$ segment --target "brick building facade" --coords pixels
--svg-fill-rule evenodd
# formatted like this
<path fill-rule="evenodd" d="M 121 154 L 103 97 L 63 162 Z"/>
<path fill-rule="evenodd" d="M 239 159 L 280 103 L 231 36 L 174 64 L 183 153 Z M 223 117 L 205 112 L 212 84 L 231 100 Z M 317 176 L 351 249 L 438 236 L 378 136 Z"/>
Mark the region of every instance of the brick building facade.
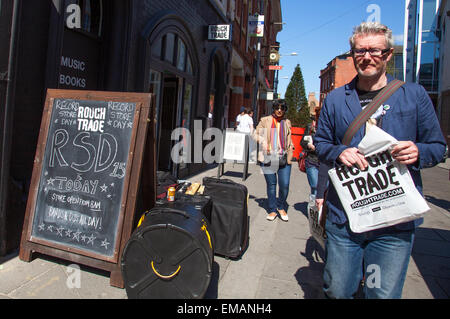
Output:
<path fill-rule="evenodd" d="M 263 116 L 267 111 L 266 103 L 271 104 L 262 99 L 266 92 L 272 92 L 275 72 L 268 70 L 270 50 L 276 45 L 276 38 L 277 34 L 282 28 L 281 5 L 279 0 L 264 1 L 258 0 L 250 0 L 236 1 L 234 0 L 230 2 L 231 6 L 231 19 L 233 23 L 233 44 L 231 64 L 231 76 L 232 80 L 230 93 L 231 99 L 228 117 L 230 127 L 234 126 L 236 117 L 239 113 L 241 106 L 251 107 L 255 112 L 255 116 Z M 264 36 L 261 40 L 260 62 L 257 66 L 257 48 L 258 42 L 257 38 L 251 37 L 248 32 L 248 19 L 257 13 L 264 14 Z M 253 97 L 255 93 L 255 80 L 258 84 L 258 101 L 257 105 L 253 105 Z M 256 68 L 259 67 L 258 75 L 258 79 L 255 78 L 256 74 Z"/>
<path fill-rule="evenodd" d="M 320 91 L 320 106 L 322 106 L 324 100 L 329 92 L 348 83 L 357 75 L 350 52 L 346 53 L 338 56 L 329 62 L 326 68 L 320 71 L 320 78 L 321 82 Z"/>
<path fill-rule="evenodd" d="M 194 123 L 201 123 L 202 131 L 208 127 L 227 128 L 241 105 L 251 106 L 255 86 L 256 54 L 257 40 L 248 36 L 247 28 L 248 14 L 265 13 L 265 35 L 262 46 L 258 84 L 261 91 L 273 85 L 273 71 L 264 71 L 269 48 L 281 26 L 271 22 L 281 21 L 280 0 L 141 0 L 137 1 L 109 0 L 53 0 L 31 1 L 0 1 L 0 70 L 1 136 L 0 153 L 2 157 L 0 184 L 0 255 L 17 248 L 23 220 L 47 88 L 123 92 L 149 92 L 155 94 L 156 132 L 156 169 L 168 171 L 182 179 L 203 169 L 207 164 L 190 162 L 175 164 L 170 157 L 173 142 L 170 134 L 174 128 L 184 127 L 193 132 Z M 227 39 L 209 37 L 209 28 L 224 25 L 232 26 L 232 36 Z"/>

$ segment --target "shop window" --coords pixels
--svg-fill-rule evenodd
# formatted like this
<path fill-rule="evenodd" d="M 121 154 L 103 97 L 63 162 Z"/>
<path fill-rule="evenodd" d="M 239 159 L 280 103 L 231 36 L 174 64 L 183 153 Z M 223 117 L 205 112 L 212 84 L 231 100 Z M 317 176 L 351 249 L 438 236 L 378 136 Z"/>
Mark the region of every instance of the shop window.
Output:
<path fill-rule="evenodd" d="M 171 33 L 169 33 L 164 36 L 164 60 L 170 63 L 173 63 L 174 56 L 175 38 L 175 34 Z"/>
<path fill-rule="evenodd" d="M 159 105 L 161 88 L 161 73 L 154 70 L 150 70 L 150 85 L 149 92 L 154 94 L 155 96 L 155 101 L 156 105 Z M 158 112 L 156 112 L 156 120 L 158 120 Z"/>
<path fill-rule="evenodd" d="M 178 38 L 178 46 L 177 63 L 177 67 L 180 71 L 184 71 L 185 70 L 186 62 L 186 47 L 182 40 Z"/>
<path fill-rule="evenodd" d="M 186 84 L 185 87 L 184 93 L 183 104 L 182 119 L 181 126 L 188 131 L 189 131 L 190 127 L 190 121 L 192 105 L 193 90 L 193 86 L 190 84 Z M 187 167 L 187 163 L 186 163 L 182 161 L 180 164 L 179 169 L 183 169 Z M 183 135 L 183 143 L 188 143 L 187 139 L 187 135 Z M 186 147 L 187 149 L 187 145 L 185 145 Z"/>
<path fill-rule="evenodd" d="M 187 65 L 186 72 L 191 75 L 193 75 L 193 71 L 192 64 L 190 56 L 188 56 L 187 59 Z"/>
<path fill-rule="evenodd" d="M 102 37 L 102 29 L 103 17 L 104 5 L 103 0 L 69 0 L 66 5 L 73 4 L 78 5 L 81 11 L 81 30 L 88 33 L 93 36 L 98 37 Z"/>
<path fill-rule="evenodd" d="M 152 43 L 151 50 L 152 57 L 158 60 L 162 60 L 170 64 L 180 71 L 188 74 L 193 76 L 193 69 L 191 56 L 190 56 L 185 43 L 179 36 L 173 33 L 168 33 L 163 36 L 157 40 Z"/>
<path fill-rule="evenodd" d="M 162 50 L 162 38 L 159 38 L 158 40 L 153 43 L 152 48 L 152 55 L 156 58 L 161 58 Z"/>

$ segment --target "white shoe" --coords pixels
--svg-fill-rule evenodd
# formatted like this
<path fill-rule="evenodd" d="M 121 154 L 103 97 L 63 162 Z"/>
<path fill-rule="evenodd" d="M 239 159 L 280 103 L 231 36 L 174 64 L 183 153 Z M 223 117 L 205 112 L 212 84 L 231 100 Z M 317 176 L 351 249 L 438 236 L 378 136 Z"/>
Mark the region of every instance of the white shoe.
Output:
<path fill-rule="evenodd" d="M 269 214 L 268 214 L 266 218 L 268 221 L 273 221 L 277 216 L 277 214 L 273 212 Z"/>
<path fill-rule="evenodd" d="M 286 222 L 290 219 L 288 219 L 288 214 L 283 210 L 278 210 L 278 214 L 279 213 L 281 219 Z M 280 212 L 284 212 L 284 214 L 283 214 Z"/>

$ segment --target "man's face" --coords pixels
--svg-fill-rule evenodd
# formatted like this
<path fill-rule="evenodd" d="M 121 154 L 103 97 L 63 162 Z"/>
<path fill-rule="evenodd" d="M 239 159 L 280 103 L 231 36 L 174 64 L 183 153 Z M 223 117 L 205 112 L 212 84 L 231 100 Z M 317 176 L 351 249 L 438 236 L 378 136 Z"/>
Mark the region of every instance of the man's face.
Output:
<path fill-rule="evenodd" d="M 379 56 L 372 56 L 369 52 L 365 52 L 363 56 L 357 56 L 354 52 L 353 54 L 354 64 L 360 78 L 364 78 L 368 79 L 371 78 L 376 77 L 386 72 L 386 67 L 388 62 L 392 56 L 392 49 L 387 52 L 383 53 Z M 355 40 L 354 50 L 363 49 L 379 49 L 383 50 L 387 49 L 387 44 L 384 35 L 372 35 L 361 35 L 356 37 Z"/>

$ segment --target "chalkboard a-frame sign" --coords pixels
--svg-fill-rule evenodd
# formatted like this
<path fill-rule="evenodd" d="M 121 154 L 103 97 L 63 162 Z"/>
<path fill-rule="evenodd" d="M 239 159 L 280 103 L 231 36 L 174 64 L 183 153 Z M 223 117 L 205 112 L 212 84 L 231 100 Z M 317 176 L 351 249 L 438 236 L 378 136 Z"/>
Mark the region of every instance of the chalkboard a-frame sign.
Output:
<path fill-rule="evenodd" d="M 111 272 L 110 282 L 112 286 L 123 287 L 123 281 L 120 273 L 119 258 L 125 245 L 131 234 L 141 171 L 145 152 L 154 153 L 154 141 L 147 141 L 148 129 L 155 122 L 151 118 L 151 94 L 143 93 L 124 93 L 65 90 L 48 90 L 42 120 L 38 144 L 36 152 L 20 247 L 20 259 L 29 262 L 34 251 Z M 155 171 L 155 162 L 149 163 Z"/>

